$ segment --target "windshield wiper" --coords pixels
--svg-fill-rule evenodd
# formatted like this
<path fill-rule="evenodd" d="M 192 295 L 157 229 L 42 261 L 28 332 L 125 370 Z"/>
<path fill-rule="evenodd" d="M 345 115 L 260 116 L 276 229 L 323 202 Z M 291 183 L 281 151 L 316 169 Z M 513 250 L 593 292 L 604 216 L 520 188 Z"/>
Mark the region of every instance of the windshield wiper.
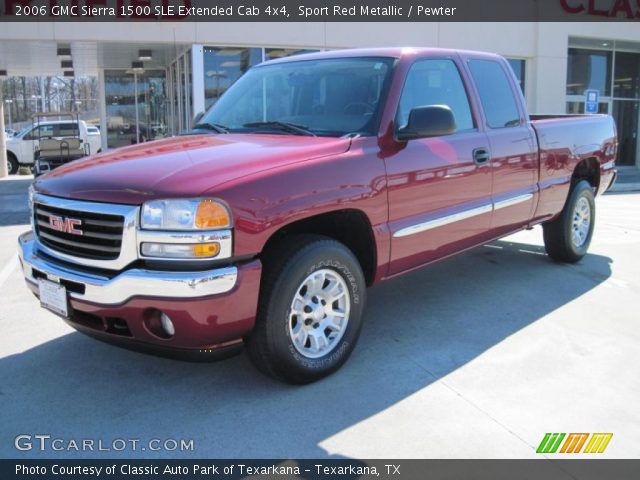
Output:
<path fill-rule="evenodd" d="M 192 127 L 192 130 L 196 130 L 201 129 L 210 130 L 214 131 L 218 133 L 228 133 L 228 129 L 223 125 L 214 123 L 203 122 L 205 123 L 198 123 Z"/>
<path fill-rule="evenodd" d="M 314 136 L 317 135 L 305 127 L 305 126 L 287 122 L 277 121 L 263 121 L 261 122 L 253 122 L 244 124 L 243 127 L 254 128 L 266 127 L 267 128 L 280 130 L 299 135 Z"/>

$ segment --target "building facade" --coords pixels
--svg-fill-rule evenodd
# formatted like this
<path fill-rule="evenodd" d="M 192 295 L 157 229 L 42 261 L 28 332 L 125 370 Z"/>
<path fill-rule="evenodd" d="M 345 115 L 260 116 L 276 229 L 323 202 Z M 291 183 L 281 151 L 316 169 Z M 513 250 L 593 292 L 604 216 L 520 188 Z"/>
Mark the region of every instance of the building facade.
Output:
<path fill-rule="evenodd" d="M 99 110 L 96 121 L 102 128 L 103 148 L 110 148 L 178 133 L 188 129 L 195 114 L 213 104 L 226 89 L 249 68 L 265 60 L 315 50 L 387 46 L 421 46 L 492 51 L 508 58 L 521 85 L 531 113 L 585 113 L 585 91 L 598 91 L 598 111 L 613 115 L 618 126 L 620 141 L 619 165 L 638 168 L 640 163 L 640 27 L 637 22 L 621 23 L 594 22 L 514 23 L 302 23 L 62 23 L 40 22 L 36 23 L 3 23 L 0 33 L 0 68 L 12 75 L 63 75 L 58 48 L 69 48 L 74 75 L 95 75 L 99 81 Z"/>

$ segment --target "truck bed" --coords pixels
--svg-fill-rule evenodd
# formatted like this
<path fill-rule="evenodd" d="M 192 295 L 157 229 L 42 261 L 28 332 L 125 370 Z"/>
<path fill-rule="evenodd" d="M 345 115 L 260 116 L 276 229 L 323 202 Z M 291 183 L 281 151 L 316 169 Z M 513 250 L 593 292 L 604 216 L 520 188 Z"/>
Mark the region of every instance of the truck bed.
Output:
<path fill-rule="evenodd" d="M 539 178 L 540 200 L 536 217 L 542 217 L 561 210 L 566 200 L 572 176 L 578 163 L 584 160 L 597 161 L 600 165 L 600 181 L 597 193 L 602 193 L 608 188 L 614 177 L 613 162 L 606 162 L 606 156 L 617 148 L 616 129 L 612 116 L 599 114 L 591 115 L 570 114 L 566 115 L 555 115 L 541 114 L 539 115 L 530 115 L 531 124 L 536 134 L 539 147 L 540 163 Z"/>

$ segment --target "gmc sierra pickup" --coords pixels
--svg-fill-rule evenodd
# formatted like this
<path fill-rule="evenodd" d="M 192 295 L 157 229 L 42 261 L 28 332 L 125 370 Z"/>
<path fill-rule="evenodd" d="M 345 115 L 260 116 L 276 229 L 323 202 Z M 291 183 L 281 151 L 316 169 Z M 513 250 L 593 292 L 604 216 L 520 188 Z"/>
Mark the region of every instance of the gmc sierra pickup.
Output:
<path fill-rule="evenodd" d="M 337 370 L 352 353 L 362 325 L 367 286 L 540 223 L 547 252 L 554 261 L 576 262 L 586 254 L 595 225 L 594 196 L 605 191 L 614 180 L 617 143 L 614 121 L 608 116 L 529 116 L 518 84 L 505 59 L 487 53 L 417 48 L 392 48 L 314 53 L 267 62 L 248 70 L 196 123 L 188 134 L 107 152 L 70 163 L 36 180 L 31 190 L 32 230 L 19 237 L 21 261 L 28 287 L 40 298 L 40 303 L 86 334 L 125 346 L 185 357 L 216 356 L 245 347 L 259 370 L 291 383 L 309 383 Z"/>

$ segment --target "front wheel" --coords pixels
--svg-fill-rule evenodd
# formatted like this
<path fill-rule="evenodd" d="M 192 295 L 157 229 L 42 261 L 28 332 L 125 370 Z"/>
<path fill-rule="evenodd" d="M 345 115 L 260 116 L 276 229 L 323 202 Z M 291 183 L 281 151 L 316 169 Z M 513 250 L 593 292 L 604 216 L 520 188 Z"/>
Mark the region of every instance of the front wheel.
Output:
<path fill-rule="evenodd" d="M 366 285 L 360 265 L 351 251 L 339 242 L 320 236 L 303 235 L 286 239 L 282 244 L 268 252 L 269 258 L 264 259 L 264 268 L 258 315 L 255 329 L 247 343 L 249 355 L 256 367 L 264 373 L 291 383 L 301 384 L 313 382 L 334 372 L 345 362 L 353 350 L 360 332 L 366 293 Z"/>
<path fill-rule="evenodd" d="M 14 155 L 8 152 L 7 153 L 7 168 L 8 174 L 14 174 L 18 173 L 19 168 L 19 164 L 17 160 Z"/>
<path fill-rule="evenodd" d="M 587 181 L 580 181 L 572 189 L 568 199 L 560 215 L 555 219 L 543 224 L 543 229 L 545 248 L 549 256 L 556 261 L 572 263 L 576 262 L 585 256 L 589 247 L 593 233 L 595 222 L 595 205 L 593 189 Z"/>

